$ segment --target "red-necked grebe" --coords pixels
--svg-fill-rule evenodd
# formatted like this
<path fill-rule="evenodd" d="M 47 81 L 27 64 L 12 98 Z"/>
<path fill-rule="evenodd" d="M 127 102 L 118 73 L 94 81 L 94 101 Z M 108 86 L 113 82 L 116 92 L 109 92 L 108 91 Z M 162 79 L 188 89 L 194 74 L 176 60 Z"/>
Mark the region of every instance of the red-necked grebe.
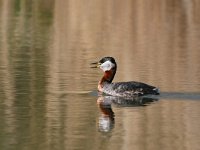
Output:
<path fill-rule="evenodd" d="M 140 82 L 131 81 L 129 82 L 120 82 L 112 83 L 112 81 L 115 75 L 117 69 L 117 65 L 114 58 L 112 57 L 104 57 L 98 62 L 92 63 L 92 65 L 96 65 L 91 68 L 99 68 L 103 70 L 104 72 L 104 74 L 101 80 L 99 81 L 98 86 L 98 91 L 102 92 L 109 95 L 115 96 L 126 97 L 130 97 L 141 96 L 149 94 L 154 95 L 158 95 L 159 93 L 158 87 L 157 89 L 156 87 Z"/>

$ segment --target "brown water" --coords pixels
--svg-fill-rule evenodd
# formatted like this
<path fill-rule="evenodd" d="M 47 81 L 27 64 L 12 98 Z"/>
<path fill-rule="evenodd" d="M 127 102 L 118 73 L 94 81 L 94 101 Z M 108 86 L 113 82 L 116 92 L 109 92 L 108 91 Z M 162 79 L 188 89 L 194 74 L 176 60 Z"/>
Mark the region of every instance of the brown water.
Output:
<path fill-rule="evenodd" d="M 129 150 L 158 150 L 162 149 L 171 150 L 199 150 L 200 136 L 200 56 L 200 0 L 162 0 L 147 1 L 139 0 L 84 0 L 80 1 L 76 0 L 41 0 L 28 1 L 8 0 L 0 0 L 0 132 L 0 149 L 16 149 L 23 150 L 28 149 L 33 150 L 40 149 L 45 150 L 49 149 L 58 150 L 98 150 L 102 149 Z M 97 83 L 102 75 L 101 70 L 89 68 L 91 62 L 99 60 L 103 56 L 114 56 L 118 64 L 118 71 L 114 81 L 127 81 L 132 80 L 145 82 L 159 87 L 161 91 L 161 96 L 142 98 L 133 101 L 111 97 L 97 96 Z"/>

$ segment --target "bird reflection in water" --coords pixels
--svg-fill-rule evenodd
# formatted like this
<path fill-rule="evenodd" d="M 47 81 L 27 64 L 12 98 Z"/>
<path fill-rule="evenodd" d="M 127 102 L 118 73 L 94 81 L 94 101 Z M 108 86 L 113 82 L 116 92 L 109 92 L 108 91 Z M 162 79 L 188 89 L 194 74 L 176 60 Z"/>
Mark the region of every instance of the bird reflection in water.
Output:
<path fill-rule="evenodd" d="M 98 128 L 100 132 L 107 132 L 111 131 L 114 127 L 115 123 L 115 117 L 114 113 L 112 109 L 112 105 L 114 105 L 120 107 L 135 107 L 146 106 L 151 103 L 158 100 L 157 98 L 143 97 L 135 97 L 130 99 L 130 98 L 117 97 L 113 96 L 99 96 L 97 100 L 97 103 L 101 111 L 101 115 L 99 117 Z"/>
<path fill-rule="evenodd" d="M 108 97 L 106 95 L 105 97 L 103 96 L 99 97 L 98 96 L 97 103 L 101 111 L 101 115 L 99 117 L 99 131 L 106 132 L 110 131 L 114 126 L 115 119 L 114 118 L 114 113 L 111 107 L 111 103 L 112 103 Z"/>

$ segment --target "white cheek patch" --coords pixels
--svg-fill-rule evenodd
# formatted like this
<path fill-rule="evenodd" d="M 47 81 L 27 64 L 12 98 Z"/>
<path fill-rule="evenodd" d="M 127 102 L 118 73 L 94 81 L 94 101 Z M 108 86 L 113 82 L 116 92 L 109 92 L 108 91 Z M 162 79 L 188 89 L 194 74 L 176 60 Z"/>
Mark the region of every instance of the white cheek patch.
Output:
<path fill-rule="evenodd" d="M 111 70 L 115 65 L 109 61 L 108 61 L 104 62 L 104 63 L 100 65 L 100 67 L 104 72 L 107 71 Z"/>

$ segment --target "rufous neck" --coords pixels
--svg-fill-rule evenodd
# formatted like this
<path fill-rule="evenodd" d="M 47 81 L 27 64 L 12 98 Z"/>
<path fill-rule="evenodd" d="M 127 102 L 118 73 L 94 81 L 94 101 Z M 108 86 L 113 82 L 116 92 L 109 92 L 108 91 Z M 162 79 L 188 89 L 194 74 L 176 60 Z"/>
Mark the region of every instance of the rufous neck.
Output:
<path fill-rule="evenodd" d="M 112 69 L 108 71 L 105 71 L 103 76 L 100 82 L 101 83 L 106 82 L 111 83 L 115 75 L 116 71 L 116 69 Z"/>

